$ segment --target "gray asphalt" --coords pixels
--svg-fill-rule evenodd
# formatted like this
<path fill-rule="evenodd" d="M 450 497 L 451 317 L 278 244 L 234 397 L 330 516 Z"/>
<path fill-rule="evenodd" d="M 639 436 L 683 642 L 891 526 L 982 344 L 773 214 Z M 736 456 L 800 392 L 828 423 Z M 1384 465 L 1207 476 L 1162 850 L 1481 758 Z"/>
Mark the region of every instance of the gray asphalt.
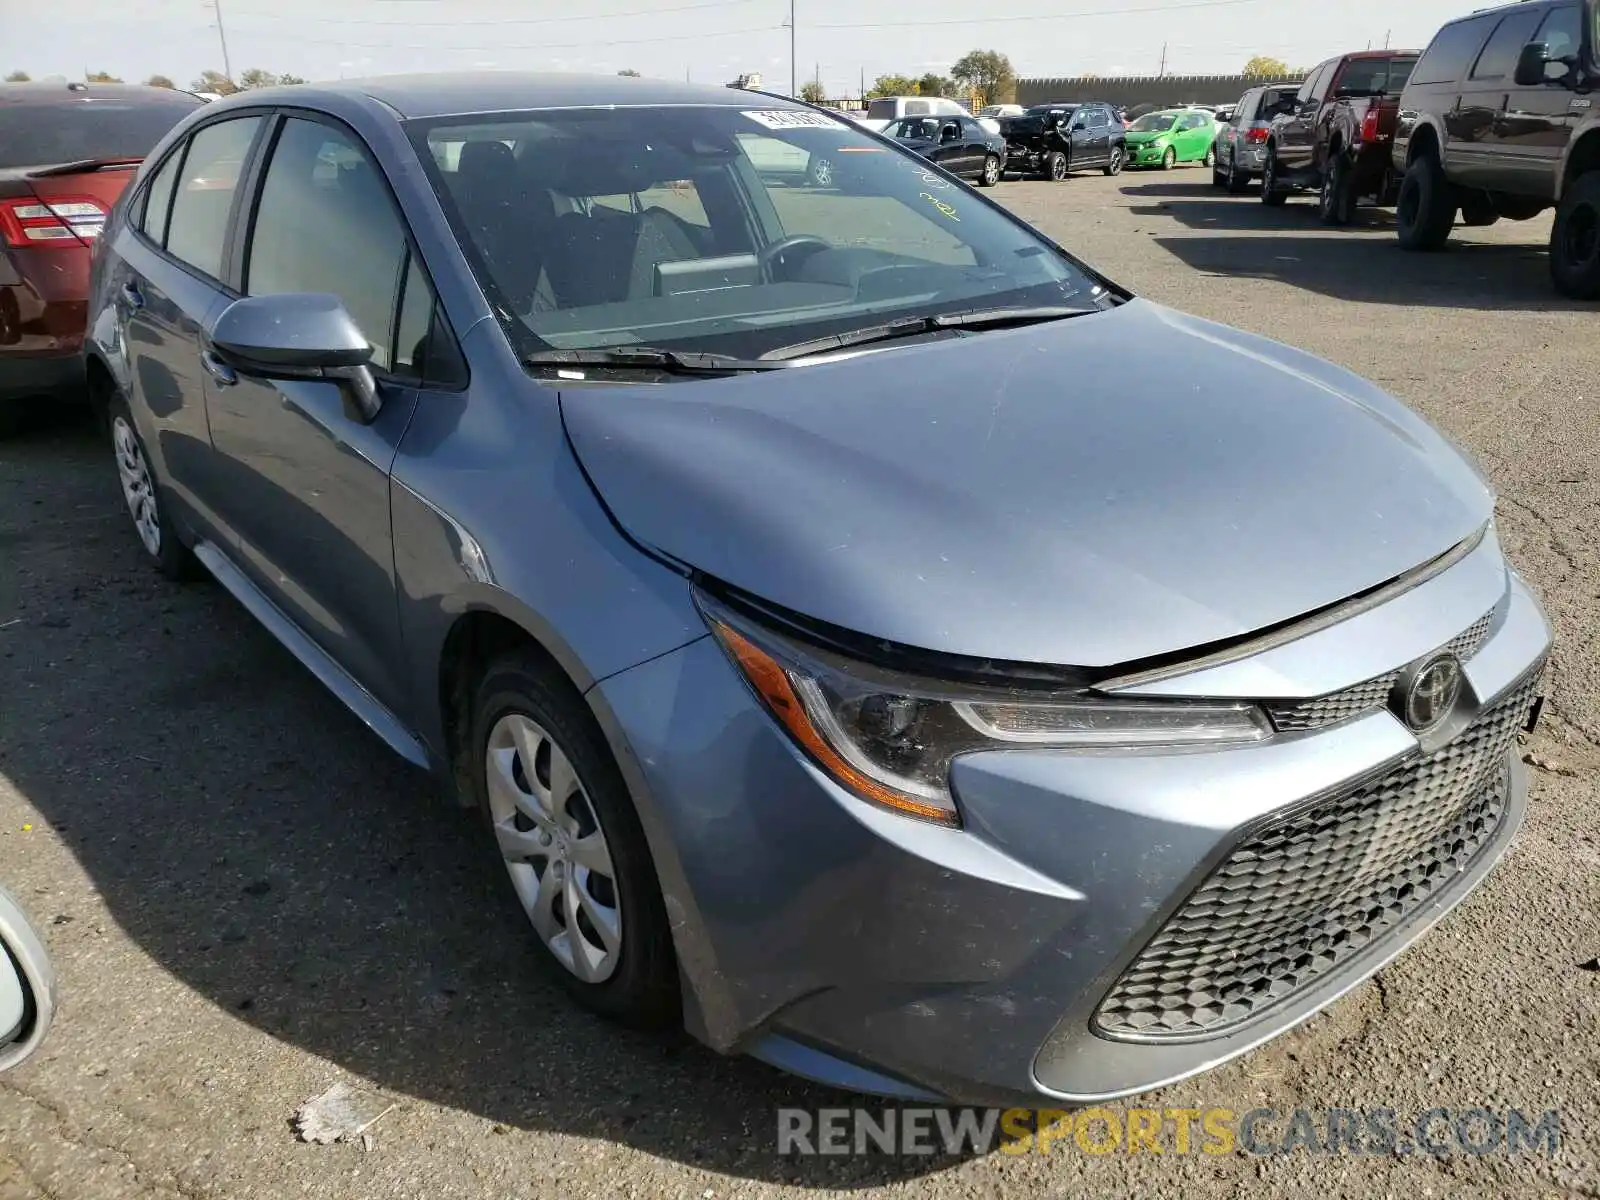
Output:
<path fill-rule="evenodd" d="M 1367 374 L 1428 415 L 1476 457 L 1501 490 L 1500 529 L 1513 557 L 1543 595 L 1558 629 L 1550 705 L 1531 743 L 1531 817 L 1501 869 L 1421 944 L 1308 1026 L 1228 1067 L 1138 1102 L 1158 1107 L 1388 1107 L 1410 1115 L 1437 1105 L 1562 1111 L 1557 1155 L 1352 1157 L 1050 1153 L 941 1159 L 795 1159 L 774 1154 L 777 1106 L 834 1106 L 848 1099 L 684 1042 L 622 1033 L 572 1009 L 534 969 L 527 937 L 478 828 L 392 758 L 216 586 L 165 584 L 141 562 L 104 447 L 86 425 L 54 424 L 0 446 L 0 876 L 43 924 L 61 976 L 62 1016 L 41 1056 L 0 1080 L 0 1200 L 313 1197 L 772 1196 L 827 1190 L 864 1195 L 1600 1196 L 1600 972 L 1582 966 L 1600 953 L 1600 705 L 1595 638 L 1600 625 L 1597 314 L 1551 293 L 1541 250 L 1549 220 L 1474 231 L 1437 258 L 1402 256 L 1383 213 L 1348 232 L 1323 231 L 1306 201 L 1277 212 L 1220 194 L 1196 171 L 1001 186 L 999 197 L 1085 258 L 1145 296 L 1291 342 Z M 298 1144 L 287 1122 L 298 1104 L 339 1080 L 378 1090 L 396 1106 L 374 1126 L 372 1146 Z"/>

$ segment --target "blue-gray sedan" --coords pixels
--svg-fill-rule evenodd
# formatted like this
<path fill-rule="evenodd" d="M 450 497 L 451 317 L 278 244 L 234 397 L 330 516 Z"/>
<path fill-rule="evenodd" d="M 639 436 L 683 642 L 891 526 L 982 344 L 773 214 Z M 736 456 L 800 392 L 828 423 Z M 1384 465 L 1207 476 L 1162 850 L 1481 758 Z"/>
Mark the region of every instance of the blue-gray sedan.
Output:
<path fill-rule="evenodd" d="M 904 1096 L 1038 1103 L 1122 1096 L 1209 1068 L 1289 1028 L 1379 968 L 1481 880 L 1518 828 L 1526 792 L 1512 743 L 1535 714 L 1550 628 L 1496 541 L 1491 487 L 1442 436 L 1370 383 L 1305 353 L 1136 299 L 931 163 L 837 117 L 766 95 L 637 81 L 500 74 L 382 79 L 250 93 L 204 107 L 155 150 L 107 225 L 96 262 L 88 365 L 138 539 L 165 574 L 209 571 L 387 744 L 480 810 L 546 964 L 582 1003 L 633 1024 L 684 1024 L 705 1043 L 840 1085 Z M 829 170 L 761 171 L 755 164 L 803 157 Z"/>

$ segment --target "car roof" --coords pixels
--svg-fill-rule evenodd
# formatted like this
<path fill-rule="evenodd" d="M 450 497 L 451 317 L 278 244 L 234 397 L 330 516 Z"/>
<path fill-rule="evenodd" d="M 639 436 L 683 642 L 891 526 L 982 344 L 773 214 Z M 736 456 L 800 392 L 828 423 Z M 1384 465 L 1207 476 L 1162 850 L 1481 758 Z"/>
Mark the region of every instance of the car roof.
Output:
<path fill-rule="evenodd" d="M 191 92 L 142 85 L 31 81 L 0 84 L 0 103 L 8 106 L 55 105 L 76 102 L 86 103 L 98 100 L 114 100 L 152 103 L 194 101 L 196 105 L 203 102 Z"/>
<path fill-rule="evenodd" d="M 806 108 L 788 98 L 749 90 L 618 76 L 534 72 L 482 71 L 383 76 L 251 91 L 246 94 L 252 102 L 280 101 L 291 95 L 301 102 L 313 104 L 331 97 L 365 97 L 383 104 L 402 119 L 496 113 L 536 109 L 630 107 L 689 105 L 756 108 Z"/>

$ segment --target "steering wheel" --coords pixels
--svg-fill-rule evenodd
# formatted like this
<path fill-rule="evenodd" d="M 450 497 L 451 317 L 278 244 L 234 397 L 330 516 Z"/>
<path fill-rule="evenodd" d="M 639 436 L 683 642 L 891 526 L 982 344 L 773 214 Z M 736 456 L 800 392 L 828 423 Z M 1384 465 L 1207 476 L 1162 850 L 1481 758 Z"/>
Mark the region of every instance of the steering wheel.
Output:
<path fill-rule="evenodd" d="M 758 277 L 765 282 L 777 282 L 776 269 L 778 262 L 803 246 L 810 247 L 809 253 L 802 257 L 833 248 L 825 239 L 814 235 L 798 234 L 785 237 L 767 245 L 758 253 Z"/>

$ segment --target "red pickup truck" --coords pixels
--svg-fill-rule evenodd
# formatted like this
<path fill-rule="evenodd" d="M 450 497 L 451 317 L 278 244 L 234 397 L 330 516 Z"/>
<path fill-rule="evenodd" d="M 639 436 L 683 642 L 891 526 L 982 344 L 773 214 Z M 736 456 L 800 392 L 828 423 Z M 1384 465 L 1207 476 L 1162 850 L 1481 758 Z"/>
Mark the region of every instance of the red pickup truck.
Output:
<path fill-rule="evenodd" d="M 1397 122 L 1400 95 L 1418 59 L 1419 52 L 1382 50 L 1345 54 L 1325 61 L 1311 72 L 1297 94 L 1285 98 L 1272 118 L 1263 166 L 1262 201 L 1269 206 L 1281 206 L 1295 190 L 1313 190 L 1319 193 L 1319 212 L 1324 224 L 1341 225 L 1351 222 L 1359 198 L 1372 196 L 1381 204 L 1393 203 L 1400 179 L 1392 170 L 1391 149 Z"/>

